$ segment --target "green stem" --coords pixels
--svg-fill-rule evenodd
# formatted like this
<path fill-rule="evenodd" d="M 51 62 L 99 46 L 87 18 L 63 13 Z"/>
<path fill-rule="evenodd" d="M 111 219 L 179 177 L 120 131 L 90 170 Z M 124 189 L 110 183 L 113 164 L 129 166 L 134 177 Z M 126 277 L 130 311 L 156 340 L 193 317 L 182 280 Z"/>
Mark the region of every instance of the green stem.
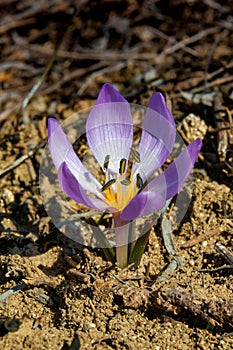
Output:
<path fill-rule="evenodd" d="M 116 260 L 118 264 L 119 267 L 122 268 L 126 267 L 128 263 L 128 240 L 129 226 L 129 222 L 124 220 L 120 219 L 120 212 L 116 212 L 118 213 L 113 213 L 114 225 L 115 234 L 116 238 Z"/>
<path fill-rule="evenodd" d="M 140 236 L 135 243 L 134 247 L 133 248 L 129 257 L 129 264 L 134 263 L 136 267 L 137 266 L 141 263 L 140 262 L 141 258 L 149 239 L 150 231 L 151 231 L 152 223 L 151 221 L 147 221 L 145 225 L 145 233 Z"/>
<path fill-rule="evenodd" d="M 98 243 L 102 246 L 102 250 L 105 255 L 106 259 L 112 262 L 113 264 L 115 261 L 115 253 L 113 248 L 107 239 L 102 231 L 98 226 L 98 225 L 93 218 L 89 218 L 85 221 L 92 226 L 92 229 Z"/>
<path fill-rule="evenodd" d="M 129 225 L 128 242 L 128 256 L 130 257 L 131 254 L 133 250 L 135 244 L 136 238 L 135 236 L 136 222 L 135 220 L 131 221 L 130 221 Z"/>

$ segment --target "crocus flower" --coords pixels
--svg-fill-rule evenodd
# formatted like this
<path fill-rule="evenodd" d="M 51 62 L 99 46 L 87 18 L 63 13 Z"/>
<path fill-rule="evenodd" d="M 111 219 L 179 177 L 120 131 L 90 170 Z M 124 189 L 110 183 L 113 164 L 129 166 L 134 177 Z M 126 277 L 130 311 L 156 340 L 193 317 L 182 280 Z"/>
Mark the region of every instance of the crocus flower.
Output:
<path fill-rule="evenodd" d="M 180 154 L 165 170 L 151 180 L 151 176 L 164 164 L 173 149 L 176 133 L 174 118 L 170 112 L 161 93 L 154 93 L 151 98 L 146 113 L 139 146 L 137 151 L 132 149 L 133 137 L 133 121 L 129 104 L 114 87 L 109 84 L 104 84 L 100 91 L 95 105 L 89 114 L 86 124 L 86 135 L 89 146 L 105 175 L 105 181 L 102 185 L 87 169 L 76 154 L 69 140 L 56 119 L 50 118 L 48 122 L 48 143 L 53 162 L 58 172 L 58 179 L 61 187 L 68 196 L 77 202 L 98 210 L 112 212 L 115 224 L 117 246 L 125 245 L 127 241 L 123 238 L 126 234 L 124 227 L 132 220 L 148 215 L 162 208 L 168 199 L 177 194 L 193 167 L 203 142 L 198 138 L 183 150 Z M 126 264 L 125 260 L 120 262 L 122 266 Z M 128 160 L 132 157 L 132 163 Z"/>

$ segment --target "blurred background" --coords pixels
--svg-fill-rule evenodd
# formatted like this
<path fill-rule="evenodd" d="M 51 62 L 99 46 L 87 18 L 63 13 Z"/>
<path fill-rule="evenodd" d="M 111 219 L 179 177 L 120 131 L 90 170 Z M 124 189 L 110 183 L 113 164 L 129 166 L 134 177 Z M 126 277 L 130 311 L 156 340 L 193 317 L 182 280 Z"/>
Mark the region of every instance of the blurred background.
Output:
<path fill-rule="evenodd" d="M 157 88 L 177 97 L 182 89 L 191 91 L 199 86 L 202 91 L 215 79 L 226 76 L 232 68 L 232 39 L 233 19 L 232 14 L 233 6 L 231 0 L 218 2 L 213 0 L 190 1 L 174 0 L 167 1 L 139 0 L 102 0 L 98 1 L 76 0 L 41 0 L 34 3 L 30 0 L 17 1 L 13 0 L 3 0 L 0 4 L 0 27 L 1 63 L 0 67 L 1 97 L 1 110 L 5 109 L 13 103 L 21 101 L 45 71 L 50 60 L 54 54 L 52 66 L 38 94 L 61 99 L 66 103 L 86 97 L 95 98 L 101 84 L 107 81 L 118 85 L 118 87 L 130 100 L 139 102 L 141 94 Z M 229 84 L 224 83 L 222 87 L 224 93 L 229 94 Z M 207 75 L 215 72 L 214 77 Z"/>

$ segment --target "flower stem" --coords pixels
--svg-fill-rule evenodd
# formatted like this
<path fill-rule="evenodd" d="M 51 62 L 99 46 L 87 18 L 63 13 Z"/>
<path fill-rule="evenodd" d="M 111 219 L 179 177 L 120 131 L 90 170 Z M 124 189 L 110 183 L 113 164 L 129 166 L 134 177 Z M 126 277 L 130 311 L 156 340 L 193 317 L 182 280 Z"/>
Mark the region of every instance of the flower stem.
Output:
<path fill-rule="evenodd" d="M 112 262 L 113 264 L 115 261 L 115 253 L 113 248 L 108 241 L 102 231 L 98 226 L 98 225 L 93 218 L 88 218 L 87 222 L 92 226 L 92 230 L 95 236 L 98 243 L 99 244 L 102 246 L 102 250 L 105 255 L 106 259 Z"/>
<path fill-rule="evenodd" d="M 114 227 L 116 239 L 116 260 L 118 264 L 119 267 L 122 268 L 126 267 L 128 263 L 128 240 L 129 226 L 129 222 L 124 220 L 120 219 L 120 212 L 116 212 L 118 213 L 113 213 L 114 223 Z"/>
<path fill-rule="evenodd" d="M 145 227 L 144 229 L 145 233 L 144 233 L 138 238 L 133 247 L 131 250 L 130 255 L 128 260 L 129 264 L 133 263 L 136 265 L 134 266 L 139 266 L 140 262 L 142 256 L 149 239 L 152 223 L 153 222 L 149 221 L 145 223 Z"/>

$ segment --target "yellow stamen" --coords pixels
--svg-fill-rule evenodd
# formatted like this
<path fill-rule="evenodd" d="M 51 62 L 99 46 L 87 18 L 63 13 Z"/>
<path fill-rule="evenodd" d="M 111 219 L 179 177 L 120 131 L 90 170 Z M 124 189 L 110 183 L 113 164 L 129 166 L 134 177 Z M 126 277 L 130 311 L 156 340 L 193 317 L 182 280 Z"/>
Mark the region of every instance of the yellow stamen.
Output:
<path fill-rule="evenodd" d="M 142 180 L 139 174 L 137 175 L 137 179 L 134 178 L 134 162 L 131 169 L 130 174 L 125 173 L 126 163 L 126 159 L 121 159 L 120 164 L 118 178 L 113 178 L 109 180 L 109 173 L 107 168 L 106 175 L 106 181 L 102 188 L 101 187 L 101 192 L 104 192 L 106 196 L 106 200 L 108 201 L 110 206 L 115 208 L 119 211 L 123 210 L 123 209 L 137 193 L 141 189 Z M 107 160 L 109 161 L 109 157 Z"/>

